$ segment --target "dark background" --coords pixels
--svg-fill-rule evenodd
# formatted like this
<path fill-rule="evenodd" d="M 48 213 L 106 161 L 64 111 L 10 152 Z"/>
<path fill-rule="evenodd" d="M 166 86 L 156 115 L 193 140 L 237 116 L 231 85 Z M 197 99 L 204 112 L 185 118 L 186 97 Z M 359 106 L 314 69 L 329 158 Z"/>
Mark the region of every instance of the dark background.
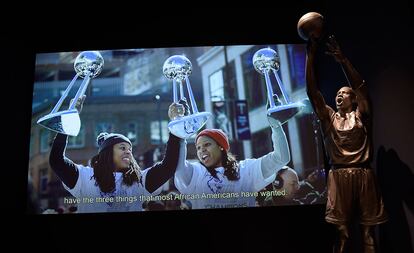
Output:
<path fill-rule="evenodd" d="M 6 89 L 3 94 L 5 117 L 2 134 L 7 139 L 3 142 L 4 182 L 3 207 L 11 225 L 5 232 L 22 243 L 11 243 L 15 249 L 41 250 L 45 252 L 102 251 L 150 250 L 191 251 L 196 252 L 204 250 L 254 252 L 331 252 L 335 229 L 324 221 L 324 205 L 300 206 L 178 212 L 107 214 L 94 214 L 34 216 L 25 214 L 31 109 L 31 103 L 35 56 L 36 52 L 45 52 L 145 47 L 190 46 L 243 44 L 304 43 L 297 35 L 296 26 L 299 17 L 310 11 L 318 11 L 325 17 L 328 31 L 335 34 L 344 52 L 369 85 L 374 111 L 374 155 L 372 164 L 376 169 L 387 210 L 390 217 L 389 222 L 377 228 L 377 237 L 382 252 L 412 252 L 414 199 L 413 181 L 414 158 L 411 145 L 414 141 L 412 130 L 414 100 L 412 18 L 412 9 L 407 2 L 399 0 L 364 6 L 346 1 L 334 4 L 323 1 L 309 1 L 285 7 L 277 7 L 277 3 L 255 9 L 216 8 L 208 9 L 201 6 L 197 9 L 160 12 L 158 8 L 122 6 L 103 11 L 77 7 L 63 13 L 59 10 L 35 10 L 33 15 L 24 16 L 24 23 L 16 22 L 21 17 L 3 18 L 7 28 L 2 32 L 6 45 L 3 49 L 3 85 Z M 333 106 L 335 92 L 346 82 L 340 68 L 330 57 L 321 53 L 320 70 L 324 78 L 321 82 L 321 89 L 329 104 Z M 357 245 L 358 239 L 353 239 L 353 245 Z"/>

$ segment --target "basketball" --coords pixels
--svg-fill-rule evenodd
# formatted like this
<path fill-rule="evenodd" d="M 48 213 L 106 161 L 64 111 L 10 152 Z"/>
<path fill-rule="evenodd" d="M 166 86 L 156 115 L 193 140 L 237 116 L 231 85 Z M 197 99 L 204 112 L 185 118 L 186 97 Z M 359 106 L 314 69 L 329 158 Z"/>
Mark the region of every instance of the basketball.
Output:
<path fill-rule="evenodd" d="M 299 20 L 297 26 L 298 33 L 301 38 L 307 41 L 310 37 L 318 38 L 321 36 L 323 28 L 323 16 L 320 14 L 316 12 L 309 12 L 302 16 Z"/>

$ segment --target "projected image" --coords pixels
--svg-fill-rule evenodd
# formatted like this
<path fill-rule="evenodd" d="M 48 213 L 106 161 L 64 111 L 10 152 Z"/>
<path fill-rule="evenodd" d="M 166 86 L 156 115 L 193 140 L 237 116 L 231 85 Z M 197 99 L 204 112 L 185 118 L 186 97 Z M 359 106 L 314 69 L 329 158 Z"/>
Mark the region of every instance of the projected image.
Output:
<path fill-rule="evenodd" d="M 153 48 L 50 53 L 36 54 L 35 78 L 33 94 L 29 168 L 29 194 L 39 214 L 136 212 L 144 211 L 232 208 L 320 204 L 325 203 L 325 176 L 319 124 L 307 97 L 305 87 L 305 44 L 279 44 L 273 45 L 213 46 L 178 48 Z"/>

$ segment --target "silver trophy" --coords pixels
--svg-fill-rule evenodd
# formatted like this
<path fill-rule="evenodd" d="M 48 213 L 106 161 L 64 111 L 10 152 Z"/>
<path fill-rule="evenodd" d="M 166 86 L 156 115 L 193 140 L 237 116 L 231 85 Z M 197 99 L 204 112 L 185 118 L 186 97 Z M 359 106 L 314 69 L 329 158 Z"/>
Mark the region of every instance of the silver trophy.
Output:
<path fill-rule="evenodd" d="M 67 135 L 73 136 L 77 136 L 80 130 L 81 123 L 80 120 L 79 113 L 75 107 L 76 103 L 80 97 L 82 97 L 86 91 L 91 78 L 96 77 L 102 70 L 104 63 L 104 59 L 98 51 L 84 51 L 79 54 L 75 60 L 74 67 L 76 74 L 68 86 L 55 106 L 50 113 L 40 118 L 37 123 L 50 130 Z M 78 77 L 84 78 L 75 96 L 71 102 L 68 109 L 63 111 L 58 111 Z"/>
<path fill-rule="evenodd" d="M 253 59 L 253 63 L 255 70 L 264 75 L 265 77 L 269 107 L 267 111 L 267 115 L 270 125 L 276 127 L 281 125 L 286 122 L 293 117 L 299 112 L 306 106 L 303 102 L 291 102 L 288 97 L 285 91 L 281 80 L 277 72 L 280 66 L 280 60 L 278 54 L 273 49 L 269 48 L 264 48 L 259 50 L 254 54 Z M 273 92 L 272 84 L 270 78 L 269 74 L 270 70 L 274 75 L 276 80 L 282 97 L 283 97 L 283 101 L 281 101 L 278 95 Z"/>
<path fill-rule="evenodd" d="M 168 127 L 171 133 L 179 137 L 184 139 L 188 138 L 199 131 L 205 124 L 211 115 L 209 112 L 199 112 L 193 94 L 188 76 L 192 73 L 192 65 L 189 59 L 181 55 L 175 55 L 168 58 L 163 65 L 163 73 L 167 79 L 173 80 L 173 102 L 178 104 L 179 100 L 186 100 L 184 93 L 183 81 L 185 81 L 191 105 L 192 113 L 184 117 L 184 112 L 176 118 L 169 122 Z M 177 84 L 179 87 L 179 95 L 178 93 Z"/>

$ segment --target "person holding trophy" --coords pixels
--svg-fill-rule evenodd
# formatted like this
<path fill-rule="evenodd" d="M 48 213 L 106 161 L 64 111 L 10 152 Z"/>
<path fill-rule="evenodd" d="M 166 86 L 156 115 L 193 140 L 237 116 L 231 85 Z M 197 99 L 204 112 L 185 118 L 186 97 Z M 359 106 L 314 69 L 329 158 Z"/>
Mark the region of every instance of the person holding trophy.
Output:
<path fill-rule="evenodd" d="M 67 135 L 58 133 L 53 142 L 49 159 L 50 165 L 53 170 L 62 181 L 64 188 L 70 192 L 73 196 L 79 199 L 78 208 L 78 213 L 91 212 L 115 212 L 138 211 L 142 210 L 142 202 L 139 197 L 145 195 L 156 195 L 161 193 L 161 186 L 171 178 L 174 174 L 178 159 L 178 154 L 180 146 L 180 139 L 172 134 L 170 134 L 163 160 L 144 170 L 141 170 L 132 154 L 132 145 L 130 140 L 122 134 L 114 133 L 100 133 L 97 138 L 97 143 L 99 147 L 98 154 L 91 158 L 91 165 L 87 166 L 76 164 L 64 155 L 67 142 Z M 76 105 L 76 109 L 80 112 L 85 96 L 81 96 Z"/>
<path fill-rule="evenodd" d="M 290 152 L 286 137 L 282 127 L 280 126 L 276 128 L 272 128 L 273 151 L 257 159 L 248 159 L 241 161 L 237 161 L 235 157 L 231 154 L 228 138 L 222 130 L 218 129 L 206 129 L 198 133 L 196 137 L 196 146 L 198 162 L 190 162 L 186 160 L 187 151 L 185 138 L 180 143 L 179 160 L 174 179 L 175 185 L 181 194 L 188 194 L 193 209 L 216 208 L 251 207 L 255 206 L 255 199 L 254 194 L 267 185 L 274 181 L 277 171 L 290 161 Z M 169 116 L 172 119 L 183 110 L 181 104 L 173 104 L 169 110 Z"/>
<path fill-rule="evenodd" d="M 318 88 L 315 70 L 315 59 L 318 46 L 325 40 L 322 36 L 322 16 L 317 13 L 310 13 L 303 16 L 298 22 L 298 30 L 301 37 L 308 41 L 306 68 L 306 84 L 308 96 L 321 123 L 327 155 L 329 156 L 331 168 L 328 175 L 327 190 L 326 221 L 335 225 L 338 231 L 339 239 L 335 248 L 335 252 L 345 252 L 346 244 L 349 237 L 349 226 L 353 220 L 354 211 L 358 213 L 358 221 L 362 227 L 364 252 L 375 252 L 373 233 L 373 226 L 387 221 L 387 217 L 374 172 L 369 165 L 372 155 L 372 145 L 370 137 L 372 127 L 371 120 L 372 115 L 369 101 L 367 85 L 360 75 L 343 53 L 334 36 L 329 36 L 326 42 L 327 54 L 331 55 L 340 65 L 348 80 L 349 84 L 339 89 L 335 98 L 337 112 L 328 106 Z"/>
<path fill-rule="evenodd" d="M 156 195 L 161 193 L 161 186 L 174 175 L 178 160 L 178 154 L 180 146 L 180 139 L 171 133 L 166 148 L 166 153 L 162 161 L 142 171 L 132 154 L 132 145 L 130 140 L 122 134 L 114 133 L 100 133 L 97 138 L 98 153 L 90 159 L 90 166 L 76 164 L 65 156 L 68 135 L 77 136 L 79 132 L 81 123 L 79 115 L 85 98 L 84 94 L 91 78 L 96 77 L 102 70 L 104 62 L 102 55 L 97 51 L 84 51 L 79 54 L 74 62 L 75 76 L 51 112 L 38 120 L 39 125 L 58 133 L 53 142 L 49 158 L 49 162 L 52 169 L 62 181 L 64 188 L 77 198 L 73 200 L 78 206 L 78 213 L 91 212 L 113 212 L 142 211 L 143 195 Z M 63 111 L 58 111 L 78 77 L 85 78 L 75 96 L 70 103 L 69 108 Z"/>

